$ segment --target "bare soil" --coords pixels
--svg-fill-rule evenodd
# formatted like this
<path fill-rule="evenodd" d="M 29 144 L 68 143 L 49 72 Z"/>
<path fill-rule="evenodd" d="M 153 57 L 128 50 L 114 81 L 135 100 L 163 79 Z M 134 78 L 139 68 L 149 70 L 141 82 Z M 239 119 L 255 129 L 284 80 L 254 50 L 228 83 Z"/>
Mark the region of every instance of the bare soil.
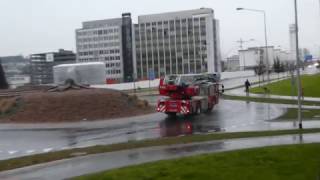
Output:
<path fill-rule="evenodd" d="M 62 92 L 46 92 L 40 91 L 36 93 L 24 94 L 17 98 L 17 106 L 15 112 L 0 119 L 0 122 L 30 123 L 37 122 L 69 122 L 84 121 L 105 120 L 124 117 L 128 117 L 146 114 L 154 112 L 154 108 L 150 107 L 146 101 L 139 100 L 136 96 L 130 96 L 121 92 L 112 90 L 92 89 L 85 89 L 81 90 L 73 90 Z"/>

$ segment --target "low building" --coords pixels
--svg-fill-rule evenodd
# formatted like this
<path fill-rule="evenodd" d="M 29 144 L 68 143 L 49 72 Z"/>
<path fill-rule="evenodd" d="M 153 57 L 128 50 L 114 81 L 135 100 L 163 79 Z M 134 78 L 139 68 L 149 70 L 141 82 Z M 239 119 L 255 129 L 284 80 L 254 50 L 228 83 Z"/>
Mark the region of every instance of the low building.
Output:
<path fill-rule="evenodd" d="M 227 58 L 226 65 L 226 67 L 227 71 L 239 71 L 240 69 L 240 62 L 239 55 L 234 55 L 232 56 Z"/>
<path fill-rule="evenodd" d="M 249 70 L 253 69 L 260 64 L 267 66 L 268 63 L 271 69 L 274 62 L 274 47 L 272 46 L 268 46 L 268 48 L 264 47 L 252 47 L 245 50 L 239 50 L 239 56 L 240 66 L 240 70 Z M 268 61 L 267 58 L 266 51 L 268 51 Z"/>
<path fill-rule="evenodd" d="M 288 62 L 292 62 L 291 58 L 291 54 L 288 52 L 284 51 L 280 49 L 274 49 L 274 58 L 275 60 L 279 60 L 279 61 L 284 63 Z"/>
<path fill-rule="evenodd" d="M 11 88 L 12 87 L 16 87 L 31 83 L 30 82 L 30 61 L 29 59 L 22 56 L 8 56 L 6 57 L 0 57 L 0 60 L 5 73 L 6 78 Z"/>
<path fill-rule="evenodd" d="M 76 61 L 76 54 L 71 51 L 61 49 L 57 52 L 51 52 L 35 54 L 30 55 L 31 67 L 31 82 L 33 85 L 50 84 L 54 83 L 53 70 L 53 66 L 64 64 L 75 63 Z"/>
<path fill-rule="evenodd" d="M 6 76 L 9 77 L 20 75 L 27 75 L 29 74 L 29 70 L 28 69 L 30 64 L 30 60 L 22 56 L 9 56 L 5 57 L 0 57 L 1 63 L 5 72 Z"/>

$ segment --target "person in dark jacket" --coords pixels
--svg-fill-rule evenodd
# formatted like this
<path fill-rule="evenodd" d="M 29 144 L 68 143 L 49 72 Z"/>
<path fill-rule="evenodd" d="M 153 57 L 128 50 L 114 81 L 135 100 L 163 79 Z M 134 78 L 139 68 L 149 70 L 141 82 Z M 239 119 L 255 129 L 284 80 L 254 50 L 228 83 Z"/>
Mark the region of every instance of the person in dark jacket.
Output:
<path fill-rule="evenodd" d="M 248 93 L 249 93 L 249 89 L 251 85 L 248 79 L 245 81 L 245 89 L 246 87 L 245 92 Z"/>

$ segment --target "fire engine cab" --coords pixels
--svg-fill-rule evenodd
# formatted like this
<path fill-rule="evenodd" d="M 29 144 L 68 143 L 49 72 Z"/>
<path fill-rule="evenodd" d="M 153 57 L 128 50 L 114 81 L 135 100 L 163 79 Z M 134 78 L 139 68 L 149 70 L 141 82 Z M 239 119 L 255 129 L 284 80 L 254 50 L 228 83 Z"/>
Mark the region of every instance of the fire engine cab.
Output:
<path fill-rule="evenodd" d="M 211 111 L 215 105 L 219 103 L 219 96 L 220 92 L 219 89 L 220 85 L 219 83 L 220 79 L 219 75 L 215 74 L 193 74 L 191 75 L 169 75 L 165 77 L 160 79 L 159 92 L 161 97 L 158 101 L 157 106 L 157 111 L 170 115 L 174 115 L 178 114 L 187 115 L 198 114 Z"/>

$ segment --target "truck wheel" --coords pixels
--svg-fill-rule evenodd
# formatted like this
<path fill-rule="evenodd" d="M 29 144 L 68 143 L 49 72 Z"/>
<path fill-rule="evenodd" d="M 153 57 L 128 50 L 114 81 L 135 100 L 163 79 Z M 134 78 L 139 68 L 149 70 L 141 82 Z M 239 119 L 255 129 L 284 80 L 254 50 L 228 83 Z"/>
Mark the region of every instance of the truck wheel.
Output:
<path fill-rule="evenodd" d="M 209 106 L 207 112 L 211 112 L 213 110 L 214 106 Z"/>
<path fill-rule="evenodd" d="M 201 105 L 199 104 L 198 103 L 195 114 L 198 115 L 200 115 L 202 111 Z"/>
<path fill-rule="evenodd" d="M 176 117 L 176 113 L 169 112 L 167 113 L 166 114 L 170 117 Z"/>

